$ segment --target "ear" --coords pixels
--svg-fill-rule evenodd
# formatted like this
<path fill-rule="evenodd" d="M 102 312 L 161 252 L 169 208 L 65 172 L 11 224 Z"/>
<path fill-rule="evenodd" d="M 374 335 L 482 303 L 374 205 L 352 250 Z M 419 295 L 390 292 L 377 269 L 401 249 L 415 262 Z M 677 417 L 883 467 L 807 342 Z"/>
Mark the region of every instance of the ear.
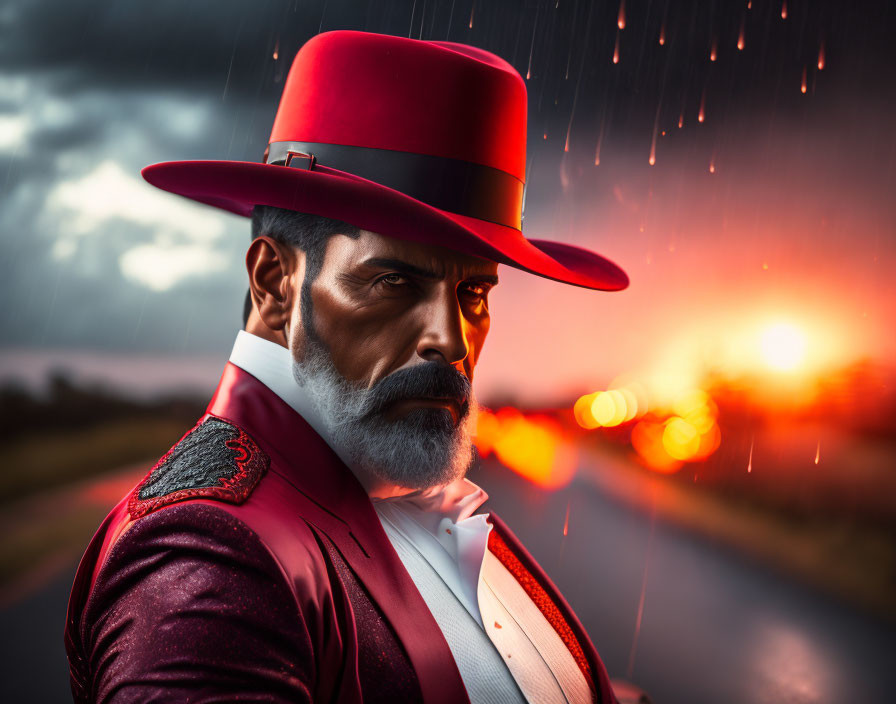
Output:
<path fill-rule="evenodd" d="M 246 263 L 249 279 L 249 290 L 253 305 L 264 325 L 272 331 L 284 332 L 291 318 L 298 295 L 298 284 L 301 280 L 304 269 L 304 254 L 267 236 L 260 236 L 252 241 L 246 255 Z"/>

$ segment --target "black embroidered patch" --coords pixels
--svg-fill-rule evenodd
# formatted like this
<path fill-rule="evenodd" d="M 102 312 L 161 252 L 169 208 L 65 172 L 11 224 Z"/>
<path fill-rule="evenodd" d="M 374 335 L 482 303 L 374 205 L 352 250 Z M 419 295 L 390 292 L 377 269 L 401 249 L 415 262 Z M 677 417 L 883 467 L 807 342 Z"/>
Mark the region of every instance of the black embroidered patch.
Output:
<path fill-rule="evenodd" d="M 242 429 L 217 417 L 210 416 L 199 423 L 162 457 L 132 493 L 128 506 L 131 518 L 137 518 L 167 504 L 193 497 L 215 498 L 238 504 L 244 502 L 269 466 L 269 458 Z"/>

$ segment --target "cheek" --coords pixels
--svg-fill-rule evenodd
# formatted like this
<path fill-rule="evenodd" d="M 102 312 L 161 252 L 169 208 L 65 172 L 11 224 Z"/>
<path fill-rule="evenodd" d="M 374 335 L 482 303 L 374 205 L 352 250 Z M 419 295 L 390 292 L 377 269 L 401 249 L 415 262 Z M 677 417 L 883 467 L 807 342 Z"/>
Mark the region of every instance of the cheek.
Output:
<path fill-rule="evenodd" d="M 330 351 L 333 362 L 337 369 L 347 380 L 369 384 L 403 365 L 414 352 L 416 335 L 419 327 L 411 312 L 388 302 L 364 305 L 353 299 L 333 291 L 321 289 L 320 295 L 313 295 L 315 329 Z"/>
<path fill-rule="evenodd" d="M 490 319 L 486 316 L 468 321 L 468 325 L 466 331 L 466 337 L 469 349 L 468 359 L 465 365 L 468 375 L 472 380 L 472 374 L 483 348 L 490 326 Z"/>

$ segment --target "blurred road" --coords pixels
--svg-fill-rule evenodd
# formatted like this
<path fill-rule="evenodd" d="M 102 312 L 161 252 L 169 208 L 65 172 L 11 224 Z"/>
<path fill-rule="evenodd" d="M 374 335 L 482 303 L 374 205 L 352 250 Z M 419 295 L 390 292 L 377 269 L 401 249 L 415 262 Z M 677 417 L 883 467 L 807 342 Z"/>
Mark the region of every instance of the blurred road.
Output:
<path fill-rule="evenodd" d="M 896 673 L 893 666 L 896 628 L 780 576 L 725 549 L 612 500 L 584 476 L 555 494 L 541 492 L 503 468 L 487 462 L 470 477 L 491 494 L 486 508 L 498 512 L 506 520 L 558 584 L 589 631 L 612 677 L 626 677 L 631 666 L 631 679 L 652 694 L 658 704 L 781 703 L 827 703 L 882 704 L 896 700 Z M 68 594 L 75 569 L 72 564 L 20 601 L 0 612 L 2 678 L 0 682 L 0 702 L 70 702 L 62 634 Z M 569 509 L 568 536 L 562 534 L 568 505 Z M 633 653 L 639 610 L 641 625 Z"/>
<path fill-rule="evenodd" d="M 631 661 L 631 680 L 650 693 L 658 704 L 810 704 L 883 704 L 896 701 L 896 628 L 765 568 L 736 553 L 613 500 L 587 480 L 587 470 L 568 488 L 552 494 L 535 492 L 528 483 L 496 465 L 486 464 L 472 480 L 482 484 L 491 494 L 487 507 L 501 515 L 550 574 L 587 628 L 611 676 L 626 678 Z M 633 659 L 631 655 L 644 585 L 641 623 Z M 567 505 L 569 509 L 568 536 L 562 538 Z"/>

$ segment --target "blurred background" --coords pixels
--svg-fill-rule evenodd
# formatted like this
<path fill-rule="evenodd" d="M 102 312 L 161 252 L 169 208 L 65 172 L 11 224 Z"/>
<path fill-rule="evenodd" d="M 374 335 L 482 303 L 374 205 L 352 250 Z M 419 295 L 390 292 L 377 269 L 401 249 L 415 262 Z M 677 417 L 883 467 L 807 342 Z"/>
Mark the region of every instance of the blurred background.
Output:
<path fill-rule="evenodd" d="M 154 190 L 138 173 L 147 163 L 184 159 L 261 160 L 286 73 L 298 47 L 321 30 L 350 29 L 467 43 L 496 52 L 514 65 L 529 85 L 529 130 L 524 233 L 592 247 L 624 266 L 633 283 L 625 292 L 607 294 L 567 287 L 502 267 L 501 284 L 491 296 L 492 328 L 474 386 L 486 408 L 479 425 L 480 464 L 471 475 L 569 598 L 613 676 L 637 682 L 659 702 L 892 702 L 896 637 L 896 276 L 896 156 L 893 10 L 889 3 L 776 0 L 355 0 L 209 1 L 7 0 L 0 7 L 0 431 L 0 622 L 4 701 L 66 701 L 69 687 L 62 638 L 66 603 L 78 558 L 105 514 L 202 413 L 241 324 L 249 221 Z"/>

